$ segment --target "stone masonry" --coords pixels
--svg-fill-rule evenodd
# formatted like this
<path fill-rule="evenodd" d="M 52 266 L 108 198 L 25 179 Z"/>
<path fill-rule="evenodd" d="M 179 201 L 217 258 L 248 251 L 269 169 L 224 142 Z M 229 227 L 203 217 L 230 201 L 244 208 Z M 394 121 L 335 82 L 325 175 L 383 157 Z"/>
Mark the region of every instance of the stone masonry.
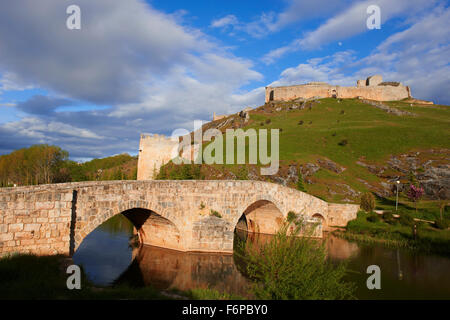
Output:
<path fill-rule="evenodd" d="M 278 227 L 281 219 L 285 219 L 290 210 L 301 214 L 307 219 L 320 216 L 327 226 L 345 226 L 348 221 L 355 218 L 359 206 L 350 204 L 331 204 L 305 193 L 276 184 L 259 181 L 225 181 L 190 180 L 186 181 L 154 180 L 145 181 L 112 181 L 69 183 L 0 189 L 0 255 L 15 252 L 29 252 L 37 254 L 72 254 L 90 232 L 114 215 L 122 213 L 134 223 L 143 243 L 184 251 L 233 252 L 233 234 L 236 224 L 243 214 L 255 232 L 274 232 Z M 210 215 L 211 210 L 217 211 L 221 218 Z"/>

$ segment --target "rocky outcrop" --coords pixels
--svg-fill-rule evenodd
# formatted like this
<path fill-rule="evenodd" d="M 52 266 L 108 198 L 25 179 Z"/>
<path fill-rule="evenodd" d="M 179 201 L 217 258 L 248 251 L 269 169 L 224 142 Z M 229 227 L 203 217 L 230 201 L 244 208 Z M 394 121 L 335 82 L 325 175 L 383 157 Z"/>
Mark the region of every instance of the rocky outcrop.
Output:
<path fill-rule="evenodd" d="M 363 103 L 371 105 L 376 107 L 388 113 L 390 113 L 399 116 L 416 116 L 415 114 L 410 112 L 401 110 L 393 107 L 388 106 L 385 104 L 379 101 L 364 99 L 360 99 Z"/>
<path fill-rule="evenodd" d="M 396 181 L 402 181 L 398 190 L 403 191 L 408 185 L 412 175 L 424 189 L 426 195 L 432 199 L 450 199 L 450 150 L 446 149 L 431 149 L 427 150 L 411 152 L 398 155 L 393 155 L 382 165 L 369 164 L 361 160 L 356 163 L 367 168 L 368 170 L 385 180 L 380 184 L 385 194 L 395 192 L 395 185 Z"/>
<path fill-rule="evenodd" d="M 319 166 L 323 168 L 334 172 L 339 174 L 346 170 L 346 168 L 340 166 L 334 162 L 326 158 L 322 159 L 320 159 L 318 160 Z"/>

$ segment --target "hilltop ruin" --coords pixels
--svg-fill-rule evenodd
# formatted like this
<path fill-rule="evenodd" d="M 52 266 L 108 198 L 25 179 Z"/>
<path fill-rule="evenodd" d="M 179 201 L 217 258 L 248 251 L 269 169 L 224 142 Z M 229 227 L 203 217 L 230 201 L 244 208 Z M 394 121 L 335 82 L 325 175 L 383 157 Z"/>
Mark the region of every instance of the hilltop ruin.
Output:
<path fill-rule="evenodd" d="M 312 82 L 300 85 L 273 87 L 269 86 L 265 88 L 265 102 L 276 101 L 286 101 L 300 98 L 304 99 L 317 98 L 360 98 L 379 101 L 393 101 L 411 98 L 411 92 L 409 87 L 405 86 L 398 82 L 383 82 L 381 74 L 368 77 L 366 80 L 357 80 L 357 87 L 344 87 L 330 84 L 323 82 Z"/>

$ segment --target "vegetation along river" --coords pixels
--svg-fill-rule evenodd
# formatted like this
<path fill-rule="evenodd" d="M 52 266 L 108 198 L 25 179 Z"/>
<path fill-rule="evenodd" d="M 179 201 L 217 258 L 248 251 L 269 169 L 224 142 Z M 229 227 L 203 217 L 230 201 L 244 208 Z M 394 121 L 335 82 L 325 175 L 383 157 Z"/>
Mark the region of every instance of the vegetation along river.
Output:
<path fill-rule="evenodd" d="M 245 277 L 245 266 L 233 255 L 206 253 L 186 253 L 150 246 L 135 246 L 129 242 L 133 235 L 133 226 L 123 215 L 117 215 L 100 226 L 85 238 L 73 257 L 76 264 L 82 265 L 90 281 L 99 286 L 109 286 L 122 283 L 140 287 L 148 285 L 164 290 L 175 288 L 181 290 L 210 287 L 219 291 L 250 297 L 248 287 L 250 280 Z M 330 258 L 336 261 L 347 260 L 349 270 L 348 279 L 356 283 L 357 287 L 356 295 L 358 299 L 450 299 L 450 278 L 448 274 L 450 267 L 450 258 L 400 249 L 391 249 L 378 244 L 362 244 L 331 236 L 326 237 L 328 253 Z M 369 290 L 366 285 L 366 281 L 369 276 L 366 272 L 368 265 L 378 265 L 381 270 L 381 290 Z M 270 236 L 249 234 L 238 230 L 234 237 L 245 241 L 268 240 Z"/>

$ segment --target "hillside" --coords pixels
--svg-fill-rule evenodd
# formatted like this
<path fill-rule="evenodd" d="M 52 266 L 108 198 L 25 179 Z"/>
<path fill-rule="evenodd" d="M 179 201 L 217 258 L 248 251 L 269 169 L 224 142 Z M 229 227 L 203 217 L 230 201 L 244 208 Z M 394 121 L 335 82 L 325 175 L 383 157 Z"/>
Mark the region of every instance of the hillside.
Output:
<path fill-rule="evenodd" d="M 200 177 L 207 179 L 247 179 L 267 180 L 296 188 L 299 170 L 304 180 L 304 186 L 307 192 L 330 201 L 343 202 L 357 202 L 362 192 L 371 191 L 383 198 L 391 196 L 397 178 L 405 185 L 412 179 L 416 179 L 425 187 L 428 199 L 437 199 L 439 187 L 445 189 L 447 199 L 449 198 L 450 172 L 450 108 L 446 106 L 413 104 L 409 102 L 390 102 L 376 106 L 357 99 L 325 99 L 307 101 L 271 102 L 249 111 L 250 118 L 247 122 L 238 114 L 206 124 L 203 129 L 218 128 L 223 132 L 228 128 L 241 128 L 245 130 L 249 128 L 280 128 L 280 170 L 276 176 L 260 176 L 257 166 L 249 165 L 202 165 Z M 172 171 L 181 172 L 170 163 L 161 169 L 163 177 L 170 178 Z"/>

